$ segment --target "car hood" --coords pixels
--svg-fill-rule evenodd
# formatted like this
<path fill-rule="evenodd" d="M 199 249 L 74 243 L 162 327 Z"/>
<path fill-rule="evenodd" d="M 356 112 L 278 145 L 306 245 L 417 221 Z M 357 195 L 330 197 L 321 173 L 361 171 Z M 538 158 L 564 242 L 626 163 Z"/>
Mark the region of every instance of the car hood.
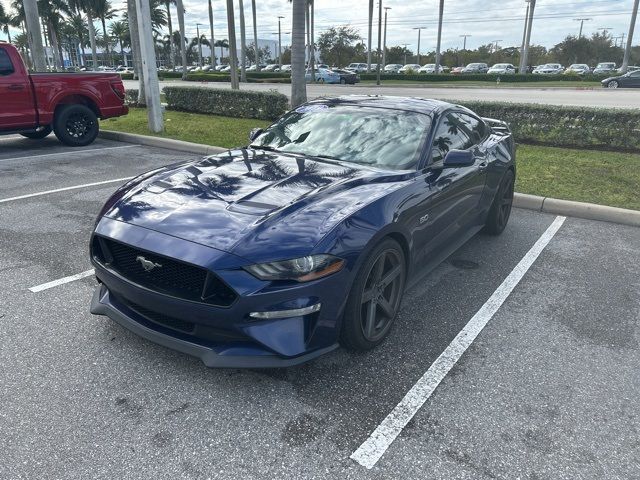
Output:
<path fill-rule="evenodd" d="M 398 173 L 344 163 L 320 161 L 314 158 L 250 149 L 237 149 L 162 171 L 123 191 L 104 215 L 110 218 L 161 232 L 251 259 L 259 257 L 273 247 L 281 248 L 285 245 L 292 245 L 304 255 L 338 222 L 356 209 L 385 194 L 394 185 L 393 178 L 399 177 Z"/>

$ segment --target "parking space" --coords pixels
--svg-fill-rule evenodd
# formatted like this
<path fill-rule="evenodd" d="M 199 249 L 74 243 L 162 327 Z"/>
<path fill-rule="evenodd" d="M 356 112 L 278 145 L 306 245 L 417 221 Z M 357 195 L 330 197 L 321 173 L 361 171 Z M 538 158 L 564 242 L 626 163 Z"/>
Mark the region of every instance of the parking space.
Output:
<path fill-rule="evenodd" d="M 632 478 L 640 476 L 640 374 L 640 232 L 637 228 L 573 219 L 566 219 L 456 365 L 370 469 L 350 458 L 396 407 L 510 275 L 555 220 L 553 216 L 515 209 L 509 226 L 500 238 L 477 236 L 408 291 L 393 333 L 380 348 L 362 355 L 338 350 L 304 366 L 279 370 L 217 370 L 204 368 L 198 360 L 147 342 L 109 320 L 87 313 L 94 283 L 91 275 L 34 293 L 29 288 L 89 270 L 87 241 L 99 207 L 120 182 L 100 184 L 2 202 L 22 195 L 125 178 L 194 155 L 101 140 L 81 151 L 50 144 L 49 148 L 13 136 L 0 142 L 0 452 L 0 478 L 443 478 Z"/>

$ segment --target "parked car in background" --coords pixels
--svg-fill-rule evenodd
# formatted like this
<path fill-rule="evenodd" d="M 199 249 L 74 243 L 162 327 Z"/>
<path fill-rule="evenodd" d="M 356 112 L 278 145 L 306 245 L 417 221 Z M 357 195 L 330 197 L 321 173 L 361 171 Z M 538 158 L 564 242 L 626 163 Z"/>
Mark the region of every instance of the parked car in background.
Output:
<path fill-rule="evenodd" d="M 117 69 L 117 73 L 122 74 L 133 74 L 134 72 L 134 68 L 132 67 L 120 67 Z"/>
<path fill-rule="evenodd" d="M 605 87 L 614 89 L 617 88 L 640 88 L 640 70 L 635 70 L 625 74 L 607 78 L 601 81 L 602 85 Z"/>
<path fill-rule="evenodd" d="M 341 83 L 341 78 L 342 78 L 340 74 L 328 69 L 318 69 L 314 71 L 315 75 L 315 82 L 319 83 L 336 84 Z M 311 69 L 307 69 L 305 74 L 305 78 L 307 83 L 311 82 Z"/>
<path fill-rule="evenodd" d="M 290 73 L 292 68 L 290 64 L 284 64 L 279 68 L 279 72 L 284 73 Z M 265 69 L 266 71 L 266 68 Z"/>
<path fill-rule="evenodd" d="M 533 72 L 534 74 L 551 75 L 556 74 L 560 74 L 564 72 L 564 68 L 561 64 L 555 63 L 548 63 L 541 66 L 536 67 Z"/>
<path fill-rule="evenodd" d="M 229 66 L 224 64 L 220 64 L 214 67 L 214 69 L 215 71 L 220 72 L 227 67 Z"/>
<path fill-rule="evenodd" d="M 398 73 L 399 71 L 402 67 L 402 65 L 398 64 L 389 64 L 385 66 L 384 71 L 386 73 Z"/>
<path fill-rule="evenodd" d="M 514 65 L 507 63 L 498 63 L 500 64 L 495 64 L 486 72 L 489 74 L 493 74 L 508 75 L 516 73 L 516 69 Z"/>
<path fill-rule="evenodd" d="M 334 69 L 336 68 L 330 70 L 334 71 L 332 72 L 339 74 L 341 78 L 340 81 L 341 84 L 355 84 L 361 81 L 359 75 L 354 72 L 344 69 Z"/>
<path fill-rule="evenodd" d="M 463 73 L 465 67 L 463 66 L 459 66 L 451 69 L 451 74 L 458 75 Z"/>
<path fill-rule="evenodd" d="M 278 64 L 268 64 L 264 69 L 264 71 L 279 71 L 281 66 Z"/>
<path fill-rule="evenodd" d="M 402 74 L 409 73 L 418 73 L 418 72 L 421 67 L 419 64 L 407 64 L 400 68 L 400 69 L 398 73 Z"/>
<path fill-rule="evenodd" d="M 418 69 L 418 73 L 428 74 L 432 74 L 435 73 L 435 64 L 426 64 L 424 65 Z"/>
<path fill-rule="evenodd" d="M 467 66 L 463 68 L 461 73 L 466 74 L 483 74 L 488 72 L 489 68 L 487 64 L 485 63 L 471 63 L 467 65 Z"/>
<path fill-rule="evenodd" d="M 627 72 L 631 72 L 635 71 L 640 70 L 640 66 L 628 66 L 627 68 Z"/>
<path fill-rule="evenodd" d="M 587 64 L 572 64 L 566 69 L 564 73 L 567 74 L 572 74 L 583 75 L 591 73 L 591 70 Z"/>
<path fill-rule="evenodd" d="M 351 63 L 345 68 L 348 70 L 354 71 L 356 73 L 366 73 L 368 69 L 368 67 L 367 63 Z"/>
<path fill-rule="evenodd" d="M 99 133 L 99 125 L 98 120 L 126 115 L 129 108 L 124 104 L 125 90 L 119 73 L 41 73 L 29 74 L 20 54 L 14 45 L 0 42 L 0 134 L 19 134 L 30 139 L 43 139 L 53 131 L 58 139 L 63 143 L 70 146 L 84 146 L 93 142 Z"/>
<path fill-rule="evenodd" d="M 613 62 L 601 62 L 600 64 L 599 62 L 593 71 L 594 75 L 610 74 L 615 72 L 616 70 L 616 64 Z"/>
<path fill-rule="evenodd" d="M 91 303 L 91 313 L 106 316 L 144 338 L 197 357 L 210 367 L 286 367 L 310 360 L 342 346 L 355 351 L 368 351 L 381 344 L 392 330 L 406 287 L 438 265 L 479 231 L 498 236 L 507 226 L 513 200 L 515 173 L 515 145 L 506 123 L 482 118 L 466 108 L 439 101 L 397 97 L 349 96 L 316 100 L 299 106 L 266 129 L 254 129 L 249 146 L 157 169 L 139 176 L 117 190 L 100 211 L 90 239 L 90 259 L 98 282 Z M 368 357 L 373 364 L 384 361 L 383 355 Z M 447 302 L 446 292 L 433 302 Z M 473 290 L 470 277 L 463 287 Z"/>

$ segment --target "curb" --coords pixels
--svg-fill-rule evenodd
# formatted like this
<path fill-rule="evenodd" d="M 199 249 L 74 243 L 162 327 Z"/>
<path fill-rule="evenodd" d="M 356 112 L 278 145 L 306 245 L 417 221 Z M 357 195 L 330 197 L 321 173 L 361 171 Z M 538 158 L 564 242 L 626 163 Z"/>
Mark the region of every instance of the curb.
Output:
<path fill-rule="evenodd" d="M 174 150 L 190 153 L 205 155 L 209 155 L 221 153 L 228 150 L 224 148 L 171 139 L 134 134 L 114 131 L 101 130 L 99 134 L 100 138 L 117 141 Z"/>
<path fill-rule="evenodd" d="M 515 193 L 514 198 L 513 207 L 527 209 L 547 213 L 568 216 L 590 220 L 603 221 L 620 224 L 640 227 L 640 211 L 632 210 L 589 203 L 580 202 L 537 196 L 526 194 Z"/>
<path fill-rule="evenodd" d="M 603 221 L 620 224 L 640 227 L 640 211 L 631 210 L 588 203 L 565 200 L 519 193 L 514 193 L 514 207 L 547 213 L 568 216 L 590 220 Z M 224 148 L 170 139 L 112 131 L 100 131 L 99 136 L 105 139 L 156 147 L 203 155 L 211 155 L 221 153 L 228 150 Z"/>

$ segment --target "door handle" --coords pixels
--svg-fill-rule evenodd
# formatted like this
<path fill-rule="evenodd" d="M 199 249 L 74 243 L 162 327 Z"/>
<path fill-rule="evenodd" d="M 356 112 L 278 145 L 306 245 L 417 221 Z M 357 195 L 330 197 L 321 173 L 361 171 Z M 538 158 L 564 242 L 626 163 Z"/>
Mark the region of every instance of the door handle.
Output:
<path fill-rule="evenodd" d="M 24 88 L 24 86 L 19 84 L 12 84 L 8 86 L 8 90 L 16 91 L 25 89 Z"/>
<path fill-rule="evenodd" d="M 488 167 L 489 163 L 487 160 L 483 160 L 478 166 L 479 170 L 483 171 L 484 170 Z"/>

